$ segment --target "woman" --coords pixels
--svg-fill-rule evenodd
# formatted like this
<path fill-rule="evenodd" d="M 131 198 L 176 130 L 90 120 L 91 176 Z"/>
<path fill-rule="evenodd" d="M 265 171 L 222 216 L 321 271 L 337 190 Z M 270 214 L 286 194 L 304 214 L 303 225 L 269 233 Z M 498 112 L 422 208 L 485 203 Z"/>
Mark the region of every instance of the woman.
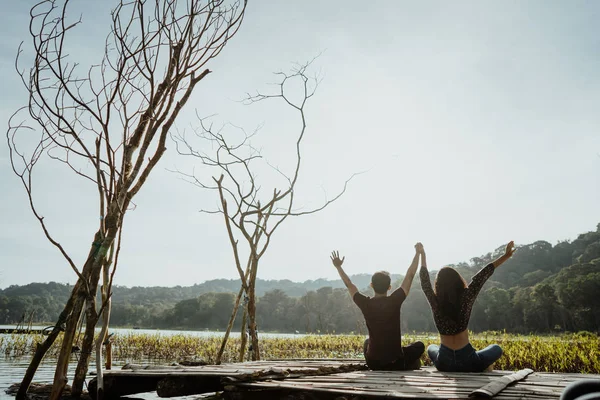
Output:
<path fill-rule="evenodd" d="M 444 267 L 438 272 L 435 283 L 435 291 L 432 287 L 429 274 L 427 270 L 424 249 L 421 255 L 421 262 L 420 277 L 422 288 L 431 306 L 435 323 L 440 335 L 441 342 L 440 346 L 430 345 L 427 350 L 429 356 L 439 371 L 467 372 L 483 372 L 502 356 L 502 348 L 497 345 L 491 345 L 477 352 L 470 343 L 467 328 L 473 304 L 483 285 L 498 267 L 511 257 L 515 250 L 513 241 L 507 244 L 505 254 L 479 271 L 468 286 L 459 273 L 451 267 Z"/>

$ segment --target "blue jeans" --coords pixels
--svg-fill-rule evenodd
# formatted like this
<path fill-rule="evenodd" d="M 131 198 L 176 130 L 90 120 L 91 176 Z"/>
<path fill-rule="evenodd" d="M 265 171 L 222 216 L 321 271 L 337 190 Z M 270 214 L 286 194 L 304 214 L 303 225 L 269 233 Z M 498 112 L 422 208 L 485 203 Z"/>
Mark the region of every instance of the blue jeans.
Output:
<path fill-rule="evenodd" d="M 476 351 L 470 343 L 462 348 L 457 350 L 453 350 L 441 344 L 440 346 L 434 345 L 430 345 L 427 350 L 429 356 L 438 370 L 448 372 L 482 372 L 502 356 L 502 349 L 498 344 L 491 345 L 480 351 Z"/>

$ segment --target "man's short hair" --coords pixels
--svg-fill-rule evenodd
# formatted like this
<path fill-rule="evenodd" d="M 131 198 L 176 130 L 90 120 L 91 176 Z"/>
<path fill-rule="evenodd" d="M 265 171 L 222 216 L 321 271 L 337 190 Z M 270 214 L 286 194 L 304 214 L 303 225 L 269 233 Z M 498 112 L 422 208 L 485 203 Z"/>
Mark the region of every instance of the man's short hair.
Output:
<path fill-rule="evenodd" d="M 385 271 L 379 271 L 374 273 L 372 277 L 372 286 L 376 294 L 385 294 L 389 289 L 391 282 L 391 278 L 389 273 Z"/>

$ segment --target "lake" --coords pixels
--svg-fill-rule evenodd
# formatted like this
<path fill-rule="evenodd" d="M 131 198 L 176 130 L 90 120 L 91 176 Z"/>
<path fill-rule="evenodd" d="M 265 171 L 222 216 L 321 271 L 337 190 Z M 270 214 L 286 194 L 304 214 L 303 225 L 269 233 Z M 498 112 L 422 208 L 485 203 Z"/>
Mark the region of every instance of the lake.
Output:
<path fill-rule="evenodd" d="M 0 399 L 14 399 L 14 397 L 5 393 L 5 391 L 11 384 L 20 382 L 23 377 L 31 359 L 31 355 L 17 358 L 5 357 L 0 357 Z M 111 328 L 110 331 L 119 334 L 145 334 L 167 336 L 181 334 L 202 337 L 223 336 L 224 332 L 200 331 L 168 330 L 157 330 L 139 329 Z M 49 359 L 43 362 L 38 369 L 34 381 L 37 382 L 52 383 L 54 374 L 55 364 L 55 360 Z M 305 336 L 302 334 L 260 333 L 260 337 L 292 338 Z M 140 362 L 140 360 L 113 360 L 113 368 L 119 368 L 129 362 Z M 72 378 L 77 361 L 76 355 L 73 355 L 69 367 L 69 379 L 73 379 Z M 155 399 L 159 398 L 155 394 L 135 395 L 136 398 Z M 240 332 L 232 332 L 230 337 L 240 337 Z M 94 359 L 92 357 L 91 370 L 95 369 Z M 14 326 L 10 326 L 0 325 L 0 328 L 14 328 Z M 199 396 L 190 396 L 190 400 Z"/>

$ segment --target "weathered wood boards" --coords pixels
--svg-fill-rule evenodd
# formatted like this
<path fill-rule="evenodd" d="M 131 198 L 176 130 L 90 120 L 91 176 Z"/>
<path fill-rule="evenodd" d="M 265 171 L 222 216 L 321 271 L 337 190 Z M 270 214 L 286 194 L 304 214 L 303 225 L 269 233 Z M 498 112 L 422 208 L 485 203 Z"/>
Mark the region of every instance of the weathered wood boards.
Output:
<path fill-rule="evenodd" d="M 168 366 L 146 366 L 130 364 L 119 370 L 112 370 L 104 372 L 105 386 L 105 400 L 139 393 L 156 391 L 160 397 L 171 397 L 212 392 L 223 390 L 222 380 L 241 382 L 262 379 L 292 377 L 307 375 L 315 376 L 333 373 L 365 369 L 364 360 L 339 360 L 325 361 L 303 360 L 292 360 L 288 361 L 264 361 L 217 365 L 195 366 L 191 367 L 178 365 Z M 90 394 L 95 395 L 96 381 L 94 377 L 89 385 Z"/>
<path fill-rule="evenodd" d="M 357 399 L 379 398 L 464 399 L 482 398 L 507 399 L 558 399 L 567 383 L 582 379 L 600 379 L 600 375 L 536 373 L 530 370 L 513 371 L 496 371 L 484 373 L 452 373 L 440 372 L 430 366 L 414 371 L 365 371 L 364 360 L 282 360 L 199 366 L 152 366 L 130 365 L 121 370 L 105 371 L 105 398 L 109 399 L 138 393 L 154 391 L 161 397 L 173 397 L 222 391 L 225 398 L 233 400 L 266 399 L 334 399 L 338 398 Z M 95 381 L 90 382 L 90 394 L 95 394 Z"/>
<path fill-rule="evenodd" d="M 272 380 L 226 384 L 224 397 L 231 400 L 272 399 L 285 397 L 290 399 L 300 398 L 332 399 L 336 398 L 359 399 L 377 398 L 462 399 L 484 398 L 505 399 L 558 399 L 565 386 L 572 381 L 580 379 L 600 379 L 599 375 L 559 374 L 541 374 L 526 370 L 515 373 L 508 371 L 497 371 L 479 374 L 465 373 L 444 373 L 431 368 L 423 368 L 417 371 L 398 371 L 394 372 L 376 371 L 363 371 L 335 374 L 317 377 L 306 376 L 295 379 Z"/>

